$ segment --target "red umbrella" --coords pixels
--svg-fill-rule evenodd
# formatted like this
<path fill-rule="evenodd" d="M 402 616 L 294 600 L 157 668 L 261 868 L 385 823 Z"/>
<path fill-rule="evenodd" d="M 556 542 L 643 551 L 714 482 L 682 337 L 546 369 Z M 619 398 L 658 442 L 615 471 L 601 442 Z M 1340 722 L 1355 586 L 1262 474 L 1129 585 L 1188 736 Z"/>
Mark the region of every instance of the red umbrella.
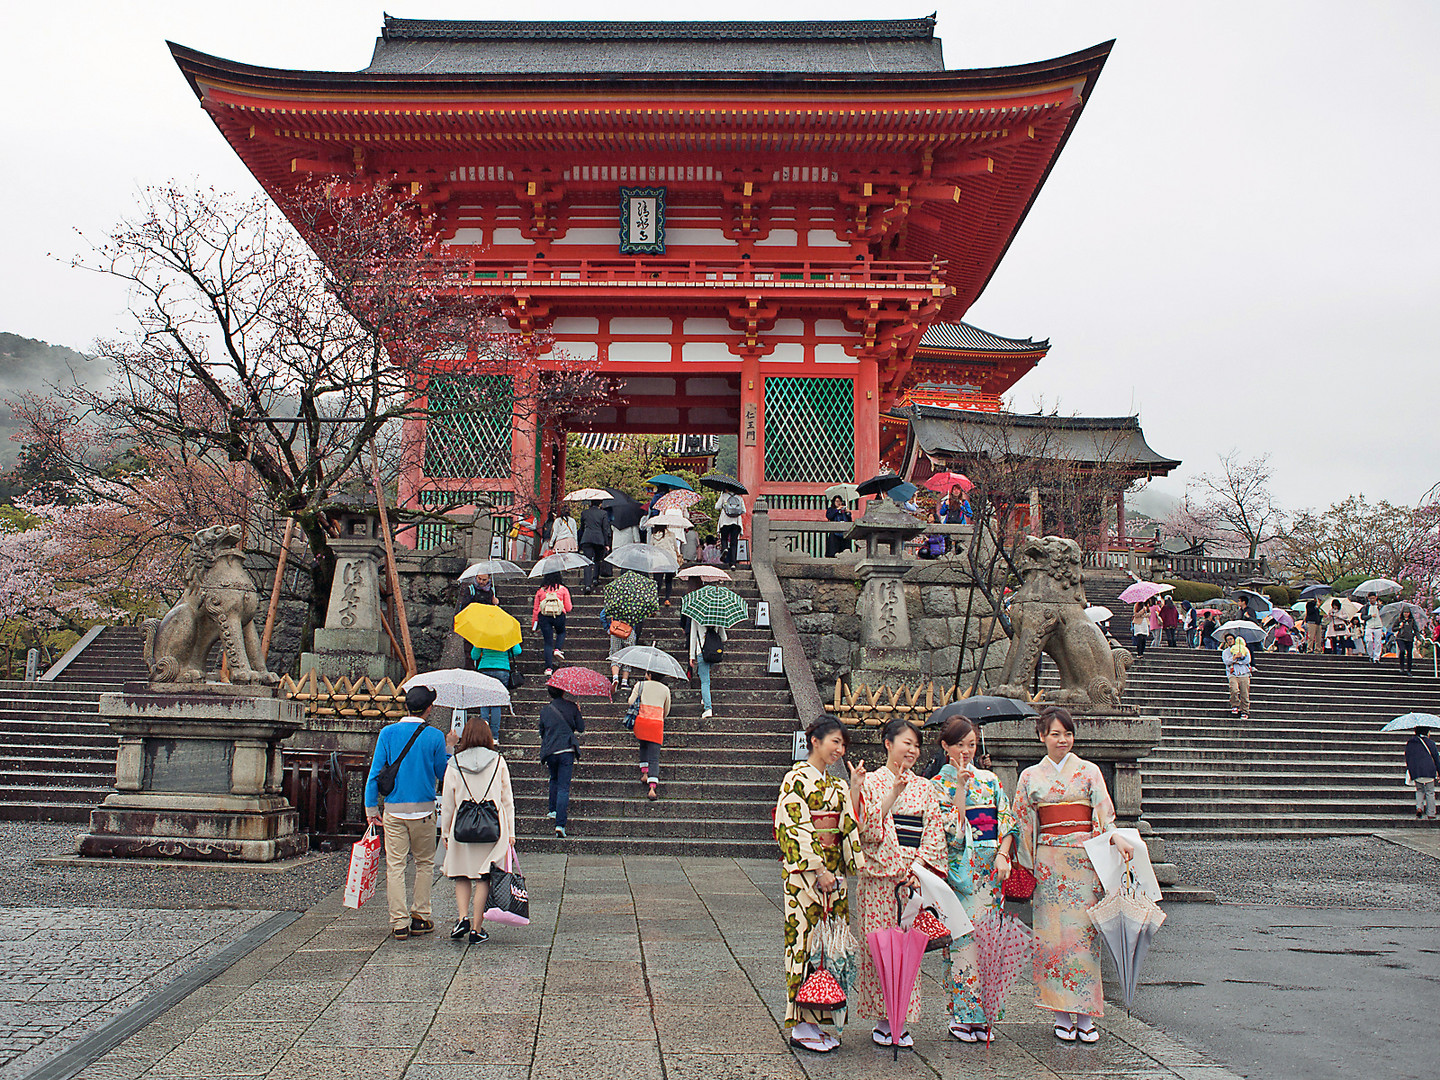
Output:
<path fill-rule="evenodd" d="M 929 936 L 925 931 L 912 927 L 908 930 L 896 927 L 870 933 L 867 937 L 867 944 L 879 978 L 891 1033 L 891 1044 L 897 1061 L 900 1038 L 905 1029 L 906 1016 L 919 969 L 929 942 Z"/>
<path fill-rule="evenodd" d="M 988 1024 L 996 1024 L 1007 992 L 1019 976 L 1026 960 L 1033 952 L 1033 933 L 1013 915 L 989 907 L 975 916 L 973 935 L 977 951 L 981 990 L 981 1005 Z"/>
<path fill-rule="evenodd" d="M 963 474 L 949 471 L 934 474 L 925 481 L 923 486 L 928 490 L 947 494 L 956 486 L 960 487 L 963 492 L 967 492 L 974 488 L 973 482 Z"/>
<path fill-rule="evenodd" d="M 551 677 L 547 680 L 547 685 L 557 687 L 570 694 L 584 696 L 599 696 L 610 697 L 613 689 L 610 680 L 594 670 L 578 666 L 570 666 L 555 670 Z"/>

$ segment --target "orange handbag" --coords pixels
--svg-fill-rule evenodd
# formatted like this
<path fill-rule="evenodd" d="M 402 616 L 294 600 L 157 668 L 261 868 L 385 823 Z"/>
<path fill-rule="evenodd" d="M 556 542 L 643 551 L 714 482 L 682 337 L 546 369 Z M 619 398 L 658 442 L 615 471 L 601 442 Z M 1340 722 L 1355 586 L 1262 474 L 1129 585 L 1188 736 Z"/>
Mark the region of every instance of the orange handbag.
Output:
<path fill-rule="evenodd" d="M 664 712 L 660 706 L 641 703 L 639 708 L 634 727 L 634 733 L 637 739 L 650 742 L 663 743 L 664 725 Z"/>

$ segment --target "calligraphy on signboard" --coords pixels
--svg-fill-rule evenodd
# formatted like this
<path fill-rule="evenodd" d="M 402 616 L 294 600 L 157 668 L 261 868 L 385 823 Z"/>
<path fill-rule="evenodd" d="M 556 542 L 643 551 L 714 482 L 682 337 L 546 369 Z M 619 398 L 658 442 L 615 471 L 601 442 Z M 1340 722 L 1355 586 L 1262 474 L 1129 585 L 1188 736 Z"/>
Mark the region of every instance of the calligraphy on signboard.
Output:
<path fill-rule="evenodd" d="M 742 416 L 742 432 L 743 446 L 758 446 L 758 405 L 753 402 L 748 402 L 743 405 Z"/>
<path fill-rule="evenodd" d="M 619 252 L 623 254 L 663 254 L 665 250 L 665 187 L 621 187 L 620 192 Z"/>

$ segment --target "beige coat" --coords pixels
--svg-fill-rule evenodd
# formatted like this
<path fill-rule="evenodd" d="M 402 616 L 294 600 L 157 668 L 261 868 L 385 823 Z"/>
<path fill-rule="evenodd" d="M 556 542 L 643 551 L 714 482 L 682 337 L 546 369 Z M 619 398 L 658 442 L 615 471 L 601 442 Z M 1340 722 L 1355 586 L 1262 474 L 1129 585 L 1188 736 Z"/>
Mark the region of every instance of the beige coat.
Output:
<path fill-rule="evenodd" d="M 444 776 L 441 810 L 441 834 L 447 845 L 443 871 L 450 878 L 464 877 L 478 880 L 488 876 L 492 864 L 503 863 L 506 852 L 514 841 L 514 798 L 507 762 L 498 752 L 483 747 L 472 747 L 453 756 Z M 478 802 L 493 801 L 499 810 L 500 839 L 493 845 L 459 843 L 452 840 L 454 818 L 458 804 L 471 799 Z"/>

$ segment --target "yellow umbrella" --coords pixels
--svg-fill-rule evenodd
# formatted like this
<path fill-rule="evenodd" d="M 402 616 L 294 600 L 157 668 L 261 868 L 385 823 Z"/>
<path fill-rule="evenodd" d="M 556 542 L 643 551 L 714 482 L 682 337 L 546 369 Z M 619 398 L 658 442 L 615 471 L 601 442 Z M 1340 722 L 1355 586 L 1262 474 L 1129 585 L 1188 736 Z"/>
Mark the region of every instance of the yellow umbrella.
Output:
<path fill-rule="evenodd" d="M 474 647 L 499 651 L 507 651 L 522 641 L 522 625 L 512 616 L 496 605 L 477 603 L 470 604 L 454 617 L 454 630 Z"/>

